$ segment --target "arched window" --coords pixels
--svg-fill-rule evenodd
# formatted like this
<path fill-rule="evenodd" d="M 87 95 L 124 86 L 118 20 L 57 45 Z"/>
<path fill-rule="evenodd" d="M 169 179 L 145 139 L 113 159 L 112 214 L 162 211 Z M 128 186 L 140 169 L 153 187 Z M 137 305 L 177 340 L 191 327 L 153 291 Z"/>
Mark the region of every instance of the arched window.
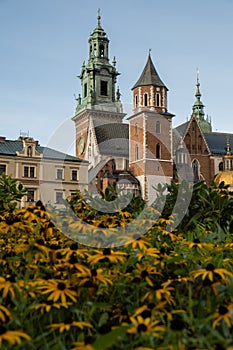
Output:
<path fill-rule="evenodd" d="M 156 146 L 156 158 L 159 159 L 161 158 L 161 148 L 160 143 L 157 143 Z"/>
<path fill-rule="evenodd" d="M 220 162 L 219 165 L 219 171 L 223 171 L 223 162 Z"/>
<path fill-rule="evenodd" d="M 139 96 L 135 95 L 135 107 L 139 106 L 138 105 L 138 97 Z"/>
<path fill-rule="evenodd" d="M 100 57 L 104 57 L 104 46 L 105 45 L 101 44 L 100 43 L 99 50 Z"/>
<path fill-rule="evenodd" d="M 200 165 L 199 163 L 195 158 L 192 163 L 193 173 L 194 178 L 194 182 L 198 182 L 200 179 Z"/>
<path fill-rule="evenodd" d="M 161 132 L 161 125 L 160 121 L 156 121 L 156 134 L 160 134 Z"/>
<path fill-rule="evenodd" d="M 144 95 L 144 106 L 148 106 L 148 95 L 146 92 Z"/>
<path fill-rule="evenodd" d="M 158 93 L 156 93 L 156 106 L 158 106 L 159 108 L 160 104 L 160 94 Z"/>
<path fill-rule="evenodd" d="M 138 124 L 136 122 L 135 127 L 135 136 L 138 136 Z"/>
<path fill-rule="evenodd" d="M 28 157 L 32 157 L 32 146 L 28 146 L 27 151 L 27 155 Z"/>
<path fill-rule="evenodd" d="M 136 143 L 135 150 L 135 160 L 138 160 L 138 146 Z"/>

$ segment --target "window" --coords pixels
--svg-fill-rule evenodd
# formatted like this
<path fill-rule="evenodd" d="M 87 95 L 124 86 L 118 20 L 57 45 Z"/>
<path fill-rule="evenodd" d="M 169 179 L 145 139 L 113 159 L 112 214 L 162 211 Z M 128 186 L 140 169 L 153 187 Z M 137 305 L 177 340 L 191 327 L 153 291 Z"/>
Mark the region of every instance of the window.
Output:
<path fill-rule="evenodd" d="M 61 204 L 63 201 L 63 192 L 56 192 L 56 202 L 57 204 Z"/>
<path fill-rule="evenodd" d="M 57 178 L 58 180 L 62 180 L 63 176 L 63 170 L 61 169 L 57 169 Z"/>
<path fill-rule="evenodd" d="M 99 49 L 100 53 L 100 57 L 104 57 L 104 45 L 102 44 L 100 44 Z"/>
<path fill-rule="evenodd" d="M 138 97 L 139 96 L 135 95 L 135 105 L 137 108 L 138 104 Z"/>
<path fill-rule="evenodd" d="M 161 154 L 160 156 L 161 148 L 159 143 L 157 143 L 156 148 L 156 158 L 159 159 L 160 159 L 160 158 Z"/>
<path fill-rule="evenodd" d="M 135 160 L 138 160 L 138 145 L 136 145 L 135 148 Z"/>
<path fill-rule="evenodd" d="M 107 96 L 108 94 L 108 82 L 106 81 L 101 80 L 100 83 L 100 94 L 104 96 Z"/>
<path fill-rule="evenodd" d="M 25 166 L 24 167 L 24 177 L 34 178 L 35 176 L 35 167 Z"/>
<path fill-rule="evenodd" d="M 138 124 L 135 124 L 135 136 L 138 136 Z"/>
<path fill-rule="evenodd" d="M 6 165 L 4 164 L 0 164 L 0 176 L 4 173 L 6 173 Z"/>
<path fill-rule="evenodd" d="M 148 96 L 146 92 L 144 95 L 144 106 L 148 106 Z"/>
<path fill-rule="evenodd" d="M 193 172 L 194 180 L 195 183 L 199 181 L 200 179 L 200 168 L 199 163 L 195 158 L 192 163 Z"/>
<path fill-rule="evenodd" d="M 219 171 L 223 171 L 224 170 L 223 167 L 223 162 L 220 162 L 219 165 Z"/>
<path fill-rule="evenodd" d="M 84 98 L 87 97 L 87 83 L 85 83 L 84 86 Z"/>
<path fill-rule="evenodd" d="M 32 146 L 28 146 L 27 151 L 27 155 L 28 157 L 32 157 Z"/>
<path fill-rule="evenodd" d="M 32 189 L 27 189 L 28 194 L 27 195 L 27 202 L 34 202 L 35 200 L 35 191 Z"/>
<path fill-rule="evenodd" d="M 161 132 L 161 125 L 160 121 L 156 121 L 156 134 L 160 134 Z"/>
<path fill-rule="evenodd" d="M 160 94 L 158 93 L 156 93 L 156 104 L 159 108 L 160 104 Z"/>
<path fill-rule="evenodd" d="M 77 181 L 77 170 L 72 170 L 72 174 L 71 172 L 72 177 L 72 181 Z"/>

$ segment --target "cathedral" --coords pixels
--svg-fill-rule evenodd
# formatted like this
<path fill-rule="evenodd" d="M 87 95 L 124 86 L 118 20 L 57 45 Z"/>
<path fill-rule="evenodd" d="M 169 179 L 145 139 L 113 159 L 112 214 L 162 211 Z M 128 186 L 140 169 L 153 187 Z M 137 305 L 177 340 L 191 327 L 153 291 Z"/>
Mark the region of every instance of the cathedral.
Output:
<path fill-rule="evenodd" d="M 197 75 L 195 99 L 189 120 L 173 129 L 173 121 L 174 115 L 168 111 L 167 104 L 168 89 L 160 77 L 153 63 L 150 51 L 144 68 L 132 88 L 133 112 L 131 116 L 126 116 L 123 109 L 119 87 L 116 88 L 118 74 L 115 57 L 111 63 L 109 57 L 109 40 L 101 24 L 101 18 L 98 14 L 96 27 L 90 35 L 88 43 L 89 47 L 89 55 L 87 63 L 83 62 L 79 76 L 81 83 L 81 92 L 76 99 L 77 105 L 73 120 L 75 124 L 76 134 L 76 156 L 89 162 L 88 175 L 89 191 L 95 193 L 106 188 L 109 183 L 116 182 L 118 187 L 125 193 L 129 192 L 142 195 L 144 199 L 151 203 L 155 199 L 156 185 L 169 183 L 174 177 L 181 178 L 194 182 L 205 180 L 208 185 L 220 174 L 227 170 L 233 170 L 233 157 L 231 157 L 230 146 L 233 142 L 233 135 L 212 131 L 211 120 L 205 116 L 204 107 L 201 98 L 199 76 Z"/>

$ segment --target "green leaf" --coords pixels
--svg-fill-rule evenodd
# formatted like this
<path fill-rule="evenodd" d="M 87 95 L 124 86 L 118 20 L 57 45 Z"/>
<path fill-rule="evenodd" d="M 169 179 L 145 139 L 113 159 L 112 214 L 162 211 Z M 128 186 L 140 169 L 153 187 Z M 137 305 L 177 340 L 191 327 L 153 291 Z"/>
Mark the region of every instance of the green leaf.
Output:
<path fill-rule="evenodd" d="M 102 350 L 109 349 L 112 345 L 117 343 L 117 340 L 121 339 L 119 338 L 124 338 L 126 334 L 126 330 L 128 329 L 128 326 L 121 326 L 113 330 L 109 333 L 104 335 L 99 336 L 96 340 L 92 345 L 93 346 L 95 350 Z"/>

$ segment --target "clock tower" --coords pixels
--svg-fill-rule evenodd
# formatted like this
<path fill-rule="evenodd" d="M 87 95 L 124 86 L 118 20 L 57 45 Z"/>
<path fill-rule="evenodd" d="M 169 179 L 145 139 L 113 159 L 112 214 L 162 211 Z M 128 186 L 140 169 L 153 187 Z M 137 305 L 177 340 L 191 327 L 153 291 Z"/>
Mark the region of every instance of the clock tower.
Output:
<path fill-rule="evenodd" d="M 109 40 L 101 25 L 101 20 L 100 11 L 98 11 L 97 26 L 90 35 L 88 43 L 89 45 L 89 55 L 87 63 L 83 62 L 79 77 L 81 81 L 81 92 L 76 99 L 77 105 L 75 115 L 72 119 L 75 123 L 76 131 L 76 156 L 89 161 L 89 168 L 95 167 L 102 159 L 101 153 L 96 134 L 96 129 L 102 125 L 113 123 L 115 124 L 122 123 L 122 120 L 125 115 L 122 111 L 122 105 L 120 101 L 120 93 L 119 88 L 116 89 L 117 76 L 120 74 L 116 68 L 116 60 L 114 56 L 111 64 L 109 60 Z"/>

